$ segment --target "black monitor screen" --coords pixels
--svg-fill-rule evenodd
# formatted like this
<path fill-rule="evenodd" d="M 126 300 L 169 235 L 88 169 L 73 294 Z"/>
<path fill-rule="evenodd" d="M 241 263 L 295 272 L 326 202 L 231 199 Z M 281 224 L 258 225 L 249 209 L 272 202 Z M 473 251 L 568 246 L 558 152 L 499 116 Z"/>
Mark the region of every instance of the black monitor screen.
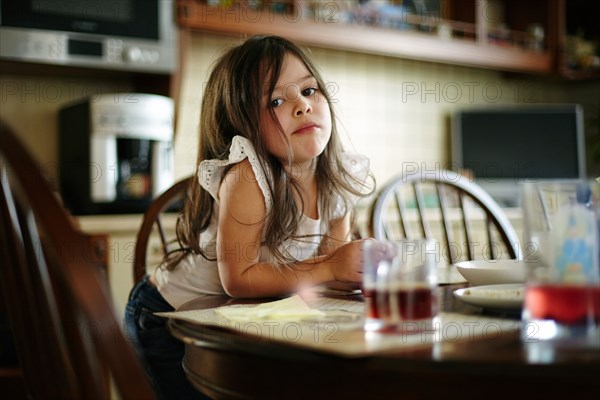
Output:
<path fill-rule="evenodd" d="M 562 179 L 585 177 L 585 151 L 581 107 L 576 105 L 550 105 L 533 107 L 495 108 L 460 111 L 455 116 L 452 141 L 453 151 L 453 162 L 461 168 L 470 170 L 477 179 L 495 180 L 548 179 Z"/>

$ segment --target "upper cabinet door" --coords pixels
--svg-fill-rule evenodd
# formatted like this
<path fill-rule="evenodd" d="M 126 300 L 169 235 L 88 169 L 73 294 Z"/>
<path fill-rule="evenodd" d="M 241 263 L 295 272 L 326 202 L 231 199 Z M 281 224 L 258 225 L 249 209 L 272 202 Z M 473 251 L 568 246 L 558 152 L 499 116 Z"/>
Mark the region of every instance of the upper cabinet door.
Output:
<path fill-rule="evenodd" d="M 409 0 L 371 1 L 345 0 L 334 1 L 286 0 L 178 0 L 178 21 L 181 27 L 199 31 L 223 33 L 234 35 L 271 34 L 280 35 L 302 44 L 397 57 L 510 71 L 539 74 L 551 74 L 556 71 L 557 57 L 559 0 L 532 0 L 525 2 L 517 0 Z"/>

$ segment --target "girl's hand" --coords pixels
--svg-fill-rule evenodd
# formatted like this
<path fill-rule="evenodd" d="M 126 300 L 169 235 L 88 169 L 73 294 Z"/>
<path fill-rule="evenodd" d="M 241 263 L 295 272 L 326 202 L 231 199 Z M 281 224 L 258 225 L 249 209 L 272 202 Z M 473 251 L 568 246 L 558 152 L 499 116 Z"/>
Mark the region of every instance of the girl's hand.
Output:
<path fill-rule="evenodd" d="M 364 260 L 363 251 L 363 244 L 367 241 L 373 239 L 364 239 L 360 240 L 352 241 L 339 247 L 325 262 L 330 269 L 334 280 L 338 282 L 359 284 L 362 283 L 362 273 Z"/>
<path fill-rule="evenodd" d="M 397 250 L 392 244 L 370 238 L 350 242 L 338 248 L 331 257 L 326 262 L 331 270 L 335 282 L 339 282 L 345 284 L 362 284 L 362 275 L 364 263 L 387 258 L 393 258 Z M 368 243 L 368 248 L 364 245 Z M 370 254 L 365 254 L 366 250 Z"/>

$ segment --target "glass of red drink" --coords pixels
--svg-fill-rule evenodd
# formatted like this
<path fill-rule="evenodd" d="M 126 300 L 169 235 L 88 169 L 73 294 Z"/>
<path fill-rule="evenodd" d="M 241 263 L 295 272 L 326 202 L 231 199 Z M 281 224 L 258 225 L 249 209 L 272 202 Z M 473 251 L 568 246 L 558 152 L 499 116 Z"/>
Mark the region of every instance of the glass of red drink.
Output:
<path fill-rule="evenodd" d="M 580 180 L 529 182 L 524 184 L 522 202 L 525 227 L 525 242 L 523 248 L 523 257 L 527 267 L 527 282 L 524 301 L 522 340 L 531 343 L 552 340 L 567 344 L 600 347 L 600 237 L 599 184 Z"/>
<path fill-rule="evenodd" d="M 435 289 L 437 285 L 437 275 L 438 247 L 435 242 L 427 240 L 402 240 L 394 242 L 387 243 L 384 251 L 379 250 L 376 243 L 365 243 L 365 263 L 363 289 L 365 299 L 366 315 L 365 329 L 369 331 L 392 332 L 420 332 L 424 330 L 433 330 L 433 323 L 438 311 L 438 301 Z"/>

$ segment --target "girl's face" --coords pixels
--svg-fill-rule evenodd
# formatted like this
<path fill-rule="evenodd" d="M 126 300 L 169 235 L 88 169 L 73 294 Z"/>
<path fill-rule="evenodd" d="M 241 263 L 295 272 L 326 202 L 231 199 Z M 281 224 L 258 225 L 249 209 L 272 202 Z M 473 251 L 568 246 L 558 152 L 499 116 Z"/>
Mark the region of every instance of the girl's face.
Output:
<path fill-rule="evenodd" d="M 313 160 L 323 152 L 331 136 L 332 123 L 330 109 L 325 97 L 318 86 L 317 81 L 310 73 L 302 61 L 297 56 L 287 53 L 275 89 L 271 96 L 267 94 L 262 98 L 260 127 L 262 137 L 266 144 L 267 150 L 281 161 L 284 165 L 290 162 L 294 165 L 301 167 L 311 165 Z M 281 132 L 269 113 L 269 108 L 272 108 L 284 132 Z M 288 154 L 292 155 L 292 160 L 288 160 Z"/>

